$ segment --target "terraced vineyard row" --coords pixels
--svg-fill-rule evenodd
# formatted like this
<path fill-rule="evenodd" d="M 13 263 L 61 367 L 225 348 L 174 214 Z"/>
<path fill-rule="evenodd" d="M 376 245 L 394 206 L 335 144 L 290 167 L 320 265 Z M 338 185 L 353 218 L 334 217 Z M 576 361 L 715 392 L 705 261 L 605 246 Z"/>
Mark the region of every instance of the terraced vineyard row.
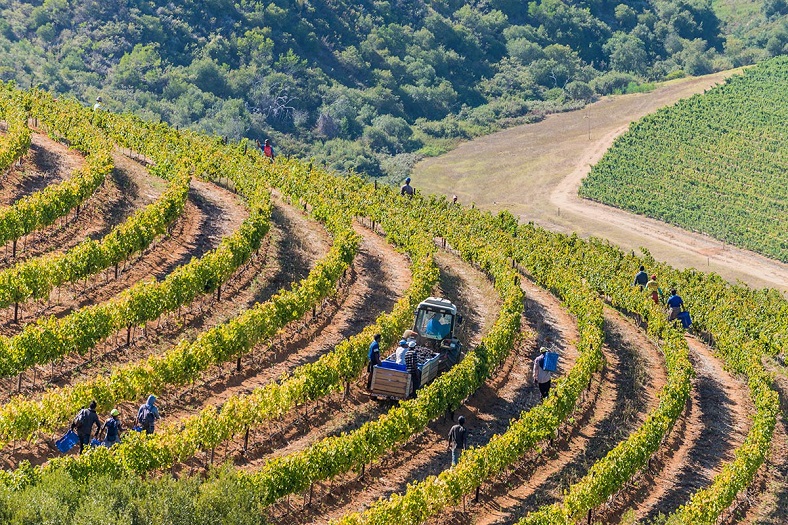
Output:
<path fill-rule="evenodd" d="M 692 271 L 679 272 L 648 258 L 629 256 L 604 243 L 546 232 L 532 225 L 521 225 L 507 212 L 495 216 L 432 197 L 405 198 L 352 177 L 342 179 L 303 163 L 279 158 L 273 165 L 245 144 L 224 144 L 212 138 L 49 100 L 71 111 L 71 122 L 90 121 L 96 133 L 152 162 L 151 172 L 181 181 L 181 199 L 190 176 L 233 187 L 250 207 L 247 219 L 214 250 L 177 268 L 160 281 L 140 283 L 109 300 L 61 317 L 35 320 L 10 339 L 5 360 L 9 375 L 76 353 L 85 354 L 100 341 L 141 324 L 154 334 L 162 330 L 162 317 L 178 318 L 180 307 L 212 297 L 209 310 L 239 293 L 254 254 L 264 248 L 273 210 L 266 183 L 324 225 L 333 245 L 304 278 L 277 293 L 258 294 L 190 336 L 174 327 L 180 342 L 145 356 L 132 346 L 123 361 L 113 361 L 108 376 L 95 367 L 66 384 L 16 396 L 0 407 L 0 438 L 7 446 L 8 469 L 0 475 L 0 510 L 12 520 L 34 522 L 56 514 L 67 520 L 111 507 L 117 520 L 132 512 L 143 521 L 202 523 L 259 523 L 261 515 L 284 522 L 300 519 L 346 523 L 422 523 L 467 503 L 468 496 L 494 490 L 527 457 L 538 458 L 559 433 L 570 437 L 582 414 L 595 409 L 591 396 L 605 359 L 603 301 L 644 321 L 664 354 L 667 375 L 654 404 L 633 424 L 634 432 L 605 448 L 602 456 L 554 505 L 509 513 L 524 523 L 571 523 L 590 515 L 613 516 L 607 507 L 614 495 L 620 510 L 627 508 L 629 483 L 661 453 L 672 432 L 676 433 L 693 384 L 687 341 L 642 292 L 630 286 L 632 270 L 642 263 L 658 272 L 663 282 L 680 287 L 699 328 L 729 367 L 747 378 L 755 412 L 747 436 L 730 462 L 718 467 L 713 482 L 671 511 L 673 523 L 714 523 L 750 482 L 770 450 L 770 440 L 778 415 L 777 396 L 760 360 L 785 350 L 788 306 L 778 294 L 734 287 L 715 277 Z M 414 306 L 445 278 L 435 264 L 435 240 L 486 274 L 497 293 L 497 318 L 459 364 L 418 391 L 417 397 L 390 408 L 358 403 L 359 418 L 335 431 L 325 407 L 337 402 L 343 415 L 365 368 L 368 343 L 375 332 L 383 334 L 382 345 L 391 346 L 410 323 Z M 390 312 L 377 314 L 316 355 L 291 360 L 279 378 L 255 357 L 263 348 L 278 354 L 295 333 L 319 334 L 317 310 L 352 280 L 362 234 L 353 217 L 367 221 L 410 259 L 410 285 Z M 524 344 L 545 334 L 521 334 L 521 321 L 529 321 L 521 280 L 530 279 L 559 297 L 576 322 L 578 356 L 566 359 L 571 366 L 541 405 L 520 400 L 505 411 L 475 399 L 506 383 Z M 394 495 L 372 489 L 371 493 L 385 497 L 373 503 L 353 476 L 387 468 L 389 458 L 416 448 L 435 452 L 439 440 L 433 436 L 437 419 L 473 404 L 492 415 L 510 414 L 511 421 L 464 453 L 458 465 L 445 470 L 417 467 L 417 457 L 405 458 L 411 478 L 397 485 Z M 151 391 L 165 400 L 165 422 L 152 436 L 128 432 L 120 445 L 58 458 L 38 446 L 63 430 L 78 408 L 95 398 L 103 412 L 116 405 L 129 412 Z M 202 471 L 222 448 L 229 465 L 204 478 Z M 269 431 L 299 438 L 277 451 Z M 316 491 L 328 514 L 307 510 Z M 304 511 L 289 510 L 291 496 L 304 496 Z M 342 503 L 328 503 L 335 483 Z M 244 362 L 256 376 L 243 375 Z M 358 514 L 358 501 L 369 507 Z M 46 257 L 25 264 L 45 264 Z"/>
<path fill-rule="evenodd" d="M 31 140 L 31 132 L 27 125 L 27 114 L 23 102 L 3 83 L 0 87 L 0 120 L 5 121 L 5 135 L 0 138 L 0 172 L 4 173 L 12 164 L 20 159 L 28 150 Z"/>
<path fill-rule="evenodd" d="M 785 234 L 788 217 L 786 179 L 788 156 L 784 123 L 788 117 L 788 59 L 780 57 L 747 70 L 743 75 L 730 78 L 726 84 L 659 111 L 632 125 L 629 132 L 620 137 L 584 181 L 579 192 L 582 196 L 707 234 L 733 244 L 788 263 L 788 247 Z"/>

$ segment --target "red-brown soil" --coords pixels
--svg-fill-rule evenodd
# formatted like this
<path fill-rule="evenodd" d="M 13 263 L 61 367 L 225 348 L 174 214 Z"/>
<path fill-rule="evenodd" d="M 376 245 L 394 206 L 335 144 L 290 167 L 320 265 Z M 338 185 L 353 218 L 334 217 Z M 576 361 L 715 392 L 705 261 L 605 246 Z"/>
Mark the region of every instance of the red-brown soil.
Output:
<path fill-rule="evenodd" d="M 0 179 L 0 205 L 10 206 L 21 198 L 43 189 L 49 185 L 58 183 L 68 178 L 73 171 L 80 168 L 84 163 L 82 156 L 64 145 L 51 139 L 45 135 L 33 133 L 31 137 L 31 145 L 26 155 L 12 165 Z"/>
<path fill-rule="evenodd" d="M 537 402 L 539 396 L 531 381 L 531 361 L 538 347 L 548 339 L 561 350 L 565 360 L 561 369 L 570 366 L 576 354 L 574 347 L 577 335 L 574 323 L 548 294 L 527 284 L 524 324 L 526 335 L 502 366 L 453 416 L 465 415 L 469 431 L 469 445 L 483 445 L 496 433 L 504 431 L 510 419 L 516 417 L 523 410 Z M 269 508 L 269 519 L 275 523 L 326 523 L 350 511 L 362 509 L 382 497 L 404 490 L 409 482 L 438 473 L 449 465 L 450 460 L 445 437 L 452 422 L 448 416 L 431 423 L 427 430 L 414 436 L 396 451 L 369 466 L 362 479 L 351 473 L 329 482 L 315 484 L 311 504 L 305 507 L 299 498 L 288 498 Z M 462 336 L 473 345 L 490 328 L 500 304 L 493 300 L 497 295 L 484 275 L 451 254 L 439 254 L 438 259 L 442 272 L 440 293 L 460 305 L 467 318 L 465 325 L 470 332 Z M 380 408 L 372 412 L 360 410 L 355 409 L 345 417 L 347 424 L 331 425 L 330 434 L 351 430 L 378 413 Z"/>
<path fill-rule="evenodd" d="M 98 238 L 109 232 L 112 227 L 121 222 L 138 207 L 149 201 L 135 197 L 148 194 L 143 189 L 149 186 L 151 177 L 146 175 L 147 181 L 142 185 L 140 178 L 132 176 L 129 169 L 117 167 L 100 187 L 79 208 L 78 214 L 76 208 L 49 226 L 25 236 L 17 241 L 17 257 L 13 257 L 12 243 L 7 243 L 0 255 L 0 269 L 51 251 L 64 251 L 74 246 L 87 237 Z M 31 149 L 21 166 L 12 170 L 9 181 L 18 183 L 14 188 L 3 184 L 7 200 L 14 201 L 23 196 L 68 178 L 73 170 L 82 167 L 83 159 L 78 153 L 44 135 L 33 134 Z M 115 163 L 124 162 L 116 154 Z"/>
<path fill-rule="evenodd" d="M 316 360 L 343 340 L 359 332 L 374 321 L 380 313 L 391 310 L 409 284 L 411 276 L 406 257 L 395 251 L 385 240 L 364 228 L 356 226 L 363 240 L 348 276 L 337 295 L 324 303 L 314 317 L 310 314 L 286 327 L 272 343 L 261 345 L 244 358 L 243 370 L 238 374 L 233 363 L 223 368 L 219 375 L 193 392 L 183 389 L 178 395 L 178 400 L 167 407 L 168 424 L 178 424 L 179 419 L 195 413 L 207 405 L 220 405 L 231 396 L 246 393 L 277 380 L 297 367 Z M 256 459 L 270 440 L 266 436 L 298 416 L 294 410 L 294 414 L 282 421 L 273 422 L 264 428 L 250 429 L 250 452 L 244 457 L 244 462 Z M 214 461 L 222 460 L 229 454 L 240 454 L 243 443 L 239 440 L 223 447 Z M 208 454 L 187 463 L 189 468 L 204 466 L 210 459 Z M 311 421 L 315 422 L 321 417 L 315 414 Z"/>
<path fill-rule="evenodd" d="M 726 463 L 732 460 L 734 451 L 742 444 L 751 423 L 752 406 L 746 384 L 726 371 L 709 347 L 693 337 L 688 337 L 690 356 L 696 372 L 691 397 L 685 412 L 669 435 L 665 444 L 652 461 L 651 468 L 642 473 L 597 516 L 604 523 L 617 523 L 625 515 L 631 516 L 633 508 L 635 517 L 647 520 L 673 512 L 699 489 L 706 487 Z"/>
<path fill-rule="evenodd" d="M 99 355 L 92 360 L 77 357 L 57 366 L 55 386 L 65 386 L 98 373 L 107 373 L 118 364 L 145 359 L 149 355 L 162 353 L 183 338 L 191 340 L 199 333 L 224 321 L 256 303 L 264 301 L 279 290 L 306 276 L 315 261 L 324 255 L 329 245 L 329 238 L 319 224 L 305 219 L 289 205 L 279 202 L 275 206 L 272 221 L 272 230 L 267 243 L 260 255 L 236 273 L 223 287 L 222 300 L 217 302 L 216 295 L 204 296 L 188 307 L 152 323 L 141 334 L 139 330 L 134 331 L 131 346 L 125 346 L 125 336 L 111 338 L 95 353 Z M 53 454 L 52 443 L 56 435 L 44 437 L 37 445 L 23 444 L 24 450 L 3 457 L 3 463 L 13 465 L 22 459 L 28 459 L 35 463 L 44 461 Z M 126 419 L 136 413 L 135 402 L 122 405 Z M 168 408 L 168 400 L 161 396 L 161 405 L 166 415 Z M 45 374 L 39 373 L 49 379 L 49 366 Z M 41 392 L 38 386 L 34 392 Z M 206 375 L 216 374 L 215 370 Z"/>
<path fill-rule="evenodd" d="M 757 525 L 783 525 L 788 523 L 788 368 L 767 359 L 767 369 L 774 374 L 775 382 L 774 386 L 780 395 L 780 411 L 777 416 L 777 424 L 774 431 L 770 456 L 761 468 L 754 484 L 738 498 L 736 503 L 722 523 L 726 524 Z"/>
<path fill-rule="evenodd" d="M 152 279 L 160 280 L 179 266 L 217 246 L 221 238 L 238 228 L 248 213 L 236 196 L 211 184 L 194 180 L 188 202 L 181 217 L 177 219 L 170 235 L 164 237 L 138 256 L 134 256 L 124 264 L 117 279 L 112 278 L 115 269 L 109 269 L 90 279 L 87 286 L 81 283 L 68 285 L 55 290 L 50 295 L 50 301 L 30 304 L 35 309 L 34 314 L 23 320 L 29 322 L 42 315 L 64 316 L 77 309 L 108 300 L 138 281 Z M 66 357 L 55 366 L 67 372 L 81 366 L 85 359 L 76 355 Z M 33 386 L 33 376 L 40 374 L 31 370 L 23 375 L 24 393 L 29 394 L 39 391 L 45 385 L 39 381 L 38 388 Z M 0 329 L 6 336 L 20 332 L 23 323 L 14 323 L 12 318 L 0 324 Z M 7 394 L 16 393 L 18 378 L 0 380 Z M 115 349 L 113 341 L 107 341 L 100 345 L 104 348 Z M 51 368 L 48 379 L 58 381 L 64 378 L 53 376 Z M 129 161 L 128 168 L 136 169 L 140 166 Z M 98 348 L 93 354 L 102 354 Z"/>
<path fill-rule="evenodd" d="M 591 388 L 582 397 L 576 414 L 559 434 L 559 439 L 548 445 L 543 453 L 529 454 L 513 469 L 481 488 L 479 501 L 468 502 L 465 508 L 456 508 L 429 521 L 436 524 L 490 524 L 513 523 L 528 512 L 561 499 L 565 489 L 585 475 L 589 468 L 642 423 L 647 412 L 653 409 L 657 404 L 656 392 L 665 385 L 666 378 L 663 360 L 658 348 L 628 320 L 610 308 L 606 308 L 604 329 L 606 338 L 604 352 L 606 365 L 592 380 Z"/>

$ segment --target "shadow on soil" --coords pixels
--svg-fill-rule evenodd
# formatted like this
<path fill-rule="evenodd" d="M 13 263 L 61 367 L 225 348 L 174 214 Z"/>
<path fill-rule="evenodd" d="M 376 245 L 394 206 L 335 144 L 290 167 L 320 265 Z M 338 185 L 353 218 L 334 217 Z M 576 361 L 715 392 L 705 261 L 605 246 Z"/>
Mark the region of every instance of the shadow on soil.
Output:
<path fill-rule="evenodd" d="M 644 519 L 644 521 L 652 520 L 660 513 L 667 515 L 686 502 L 695 491 L 709 484 L 711 480 L 709 473 L 725 460 L 733 444 L 730 438 L 734 425 L 731 407 L 735 404 L 718 382 L 709 376 L 698 376 L 695 386 L 697 394 L 703 427 L 698 438 L 688 453 L 690 459 L 676 475 L 677 483 L 668 491 L 663 496 Z"/>

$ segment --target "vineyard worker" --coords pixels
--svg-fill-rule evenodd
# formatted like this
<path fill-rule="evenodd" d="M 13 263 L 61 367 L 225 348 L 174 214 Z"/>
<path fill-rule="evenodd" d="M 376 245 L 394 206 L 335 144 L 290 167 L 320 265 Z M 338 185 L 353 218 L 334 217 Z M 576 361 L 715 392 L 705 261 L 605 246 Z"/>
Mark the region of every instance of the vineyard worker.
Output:
<path fill-rule="evenodd" d="M 102 107 L 102 98 L 103 97 L 99 96 L 96 98 L 96 102 L 93 107 L 93 110 L 96 111 L 100 110 Z"/>
<path fill-rule="evenodd" d="M 649 279 L 644 266 L 641 265 L 639 271 L 635 276 L 633 286 L 639 286 L 642 290 L 647 284 Z"/>
<path fill-rule="evenodd" d="M 540 351 L 540 355 L 534 359 L 533 372 L 533 377 L 534 381 L 538 386 L 542 400 L 548 397 L 549 392 L 551 385 L 551 381 L 552 373 L 543 368 L 544 364 L 545 355 L 547 352 L 547 348 L 541 346 Z"/>
<path fill-rule="evenodd" d="M 405 179 L 405 184 L 401 186 L 400 194 L 404 196 L 405 195 L 406 195 L 410 198 L 412 198 L 415 192 L 415 191 L 411 185 L 410 184 L 411 180 L 410 176 Z"/>
<path fill-rule="evenodd" d="M 269 139 L 265 139 L 264 144 L 262 150 L 263 155 L 273 164 L 275 157 L 274 149 Z"/>
<path fill-rule="evenodd" d="M 122 429 L 120 419 L 119 421 L 120 411 L 116 408 L 111 411 L 110 416 L 103 425 L 102 430 L 106 432 L 104 440 L 102 444 L 108 448 L 120 442 L 119 436 Z"/>
<path fill-rule="evenodd" d="M 80 449 L 80 455 L 83 451 L 85 446 L 89 444 L 91 439 L 92 429 L 95 424 L 96 430 L 95 436 L 98 438 L 100 432 L 101 426 L 99 418 L 96 412 L 97 402 L 94 400 L 90 403 L 89 408 L 82 408 L 75 417 L 71 426 L 71 430 L 75 431 L 79 437 Z"/>
<path fill-rule="evenodd" d="M 368 366 L 368 373 L 367 390 L 371 390 L 373 374 L 375 365 L 381 365 L 380 348 L 379 344 L 381 337 L 381 333 L 377 333 L 373 336 L 373 340 L 369 347 L 368 356 L 369 361 Z"/>
<path fill-rule="evenodd" d="M 154 431 L 155 421 L 161 417 L 158 409 L 155 405 L 156 399 L 155 395 L 149 395 L 145 404 L 141 405 L 138 411 L 137 418 L 137 424 L 148 434 L 153 434 Z"/>
<path fill-rule="evenodd" d="M 440 339 L 445 339 L 448 335 L 451 329 L 450 319 L 448 315 L 444 315 L 435 313 L 428 321 L 425 329 L 426 333 L 435 337 L 440 337 Z"/>
<path fill-rule="evenodd" d="M 656 275 L 652 275 L 651 278 L 646 285 L 646 290 L 650 293 L 653 300 L 655 304 L 659 305 L 662 295 L 662 291 L 658 284 L 656 280 L 657 279 Z"/>
<path fill-rule="evenodd" d="M 421 373 L 418 367 L 418 356 L 416 348 L 417 345 L 415 341 L 410 341 L 408 344 L 408 349 L 404 355 L 406 370 L 411 375 L 413 389 L 411 393 L 411 397 L 415 397 L 416 390 L 420 387 Z"/>
<path fill-rule="evenodd" d="M 682 298 L 678 295 L 676 290 L 672 289 L 670 292 L 670 295 L 667 301 L 667 305 L 669 309 L 669 313 L 668 320 L 671 321 L 677 319 L 678 315 L 683 309 L 684 305 Z"/>
<path fill-rule="evenodd" d="M 414 330 L 408 329 L 403 332 L 402 340 L 403 339 L 404 339 L 408 342 L 413 341 L 417 341 L 419 336 L 418 332 Z"/>
<path fill-rule="evenodd" d="M 459 460 L 462 453 L 466 447 L 466 439 L 467 431 L 464 426 L 465 422 L 464 416 L 460 416 L 458 419 L 458 423 L 451 428 L 448 435 L 449 445 L 451 452 L 451 458 L 452 466 L 456 465 Z"/>
<path fill-rule="evenodd" d="M 405 365 L 405 355 L 407 351 L 408 347 L 408 343 L 405 339 L 401 339 L 399 343 L 397 348 L 395 352 L 395 363 L 401 365 Z"/>

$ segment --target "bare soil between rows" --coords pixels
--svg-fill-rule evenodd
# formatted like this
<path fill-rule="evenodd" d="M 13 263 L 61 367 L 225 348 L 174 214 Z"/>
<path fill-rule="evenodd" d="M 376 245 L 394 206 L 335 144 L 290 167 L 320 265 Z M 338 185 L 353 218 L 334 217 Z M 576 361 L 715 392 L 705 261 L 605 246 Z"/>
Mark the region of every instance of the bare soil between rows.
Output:
<path fill-rule="evenodd" d="M 484 525 L 514 523 L 527 513 L 561 500 L 566 489 L 585 475 L 594 464 L 639 426 L 657 403 L 656 393 L 664 386 L 666 379 L 665 365 L 659 350 L 649 339 L 628 320 L 610 308 L 606 308 L 604 328 L 606 342 L 603 351 L 606 363 L 603 369 L 594 375 L 589 389 L 583 393 L 574 414 L 562 428 L 558 439 L 546 446 L 543 451 L 528 454 L 511 469 L 482 487 L 479 498 L 429 521 L 434 524 L 471 524 Z"/>
<path fill-rule="evenodd" d="M 99 238 L 107 234 L 112 227 L 122 222 L 141 203 L 138 198 L 141 189 L 147 187 L 150 183 L 134 176 L 133 169 L 116 165 L 125 161 L 115 154 L 116 167 L 94 193 L 79 206 L 72 210 L 52 224 L 18 239 L 15 257 L 12 242 L 6 243 L 0 256 L 0 268 L 5 268 L 22 261 L 54 251 L 61 252 L 73 247 L 86 238 Z M 37 147 L 29 162 L 22 165 L 26 175 L 20 178 L 35 180 L 51 179 L 54 183 L 68 178 L 73 170 L 82 167 L 83 160 L 80 154 L 53 140 L 44 135 L 32 134 Z"/>
<path fill-rule="evenodd" d="M 411 276 L 407 258 L 396 251 L 381 238 L 358 225 L 355 230 L 362 236 L 362 242 L 347 278 L 343 280 L 338 294 L 323 302 L 322 306 L 312 314 L 290 324 L 272 342 L 260 345 L 243 359 L 243 369 L 239 374 L 234 368 L 223 370 L 223 374 L 193 393 L 181 392 L 185 402 L 173 410 L 168 409 L 167 416 L 177 427 L 177 421 L 195 413 L 205 406 L 221 406 L 230 396 L 247 394 L 258 388 L 278 380 L 304 364 L 314 362 L 344 340 L 358 333 L 373 322 L 382 313 L 390 311 L 410 284 Z M 251 429 L 247 452 L 243 454 L 243 440 L 236 440 L 221 447 L 213 462 L 220 462 L 231 455 L 239 463 L 248 465 L 254 463 L 264 455 L 266 448 L 279 439 L 292 443 L 294 434 L 301 432 L 298 409 L 282 419 Z M 206 453 L 190 461 L 175 471 L 202 469 L 211 463 L 211 455 Z M 309 422 L 313 425 L 323 418 L 332 419 L 337 415 L 333 410 L 322 412 L 313 409 Z M 302 408 L 326 406 L 326 401 L 319 401 Z M 286 449 L 281 448 L 276 452 L 284 453 Z"/>
<path fill-rule="evenodd" d="M 726 463 L 732 460 L 735 450 L 742 444 L 751 423 L 752 406 L 746 385 L 724 369 L 709 347 L 693 337 L 687 337 L 690 355 L 696 374 L 690 399 L 684 414 L 677 422 L 653 460 L 650 468 L 641 473 L 596 516 L 603 523 L 627 522 L 633 516 L 641 520 L 650 520 L 674 512 L 698 490 L 707 486 Z"/>
<path fill-rule="evenodd" d="M 268 518 L 274 523 L 326 523 L 351 511 L 361 510 L 380 498 L 405 490 L 407 483 L 437 474 L 450 465 L 450 458 L 445 437 L 453 421 L 448 413 L 445 418 L 433 421 L 426 430 L 412 437 L 396 450 L 366 468 L 363 478 L 352 472 L 327 482 L 315 484 L 310 503 L 295 496 L 270 507 Z M 541 344 L 553 344 L 562 351 L 568 362 L 575 354 L 576 329 L 570 317 L 560 310 L 556 312 L 542 301 L 549 295 L 539 289 L 528 290 L 524 309 L 528 309 L 524 323 L 526 336 L 499 369 L 453 416 L 465 415 L 467 421 L 469 445 L 480 446 L 488 442 L 492 436 L 505 430 L 510 420 L 538 401 L 539 395 L 531 380 L 531 361 Z M 479 342 L 496 318 L 500 305 L 497 300 L 489 302 L 498 296 L 484 274 L 452 255 L 440 254 L 438 260 L 441 271 L 441 288 L 438 293 L 458 304 L 466 315 L 468 332 L 462 336 L 472 345 Z M 369 410 L 359 409 L 356 404 L 345 418 L 353 423 L 333 428 L 332 433 L 351 430 L 388 407 L 384 404 Z M 556 322 L 556 313 L 562 324 Z"/>
<path fill-rule="evenodd" d="M 32 133 L 31 138 L 31 145 L 26 155 L 12 165 L 0 180 L 0 205 L 9 207 L 23 197 L 44 189 L 48 185 L 59 183 L 69 178 L 73 171 L 82 167 L 84 161 L 81 155 L 74 151 L 42 134 Z"/>
<path fill-rule="evenodd" d="M 171 234 L 154 243 L 152 247 L 126 261 L 117 279 L 111 278 L 115 269 L 109 269 L 96 275 L 87 286 L 78 283 L 58 288 L 49 295 L 53 301 L 33 303 L 37 308 L 35 314 L 27 318 L 28 323 L 39 317 L 48 316 L 63 317 L 79 309 L 110 300 L 122 291 L 142 280 L 161 280 L 180 266 L 218 246 L 220 239 L 238 228 L 247 214 L 245 207 L 235 196 L 208 183 L 195 181 L 183 213 L 175 222 Z M 43 376 L 49 384 L 66 385 L 74 373 L 84 372 L 85 356 L 69 355 L 40 371 L 28 370 L 22 377 L 23 394 L 30 395 L 40 391 L 48 385 L 43 381 L 33 381 Z M 117 337 L 101 343 L 87 358 L 90 362 L 95 356 L 105 367 L 112 362 L 111 357 L 102 354 L 118 350 Z M 23 325 L 10 319 L 0 324 L 0 332 L 9 337 L 20 332 Z M 9 397 L 18 392 L 19 378 L 7 378 L 0 381 L 0 385 Z"/>
<path fill-rule="evenodd" d="M 774 387 L 779 394 L 780 410 L 777 415 L 777 422 L 772 439 L 770 455 L 760 469 L 755 481 L 750 488 L 740 495 L 726 518 L 720 522 L 724 524 L 757 525 L 783 525 L 788 523 L 788 369 L 767 357 L 765 366 L 774 376 Z"/>
<path fill-rule="evenodd" d="M 131 346 L 125 345 L 125 336 L 119 340 L 117 336 L 106 342 L 104 352 L 97 351 L 101 356 L 90 361 L 84 358 L 75 361 L 56 385 L 60 387 L 70 385 L 98 374 L 110 373 L 113 368 L 121 364 L 143 360 L 153 354 L 162 354 L 182 339 L 192 340 L 201 332 L 223 322 L 255 304 L 266 300 L 279 290 L 306 276 L 315 262 L 327 252 L 330 242 L 328 236 L 318 223 L 306 219 L 289 205 L 279 202 L 274 209 L 269 245 L 260 250 L 260 255 L 246 265 L 223 286 L 222 301 L 216 301 L 216 295 L 204 296 L 179 313 L 174 313 L 154 322 L 141 334 L 135 332 Z M 45 436 L 35 444 L 23 444 L 20 450 L 2 456 L 2 464 L 6 467 L 15 465 L 24 458 L 34 463 L 40 463 L 58 454 L 52 445 L 59 434 Z M 131 428 L 138 404 L 144 400 L 120 404 L 124 428 Z M 168 400 L 162 396 L 160 405 L 166 415 L 168 408 Z"/>

